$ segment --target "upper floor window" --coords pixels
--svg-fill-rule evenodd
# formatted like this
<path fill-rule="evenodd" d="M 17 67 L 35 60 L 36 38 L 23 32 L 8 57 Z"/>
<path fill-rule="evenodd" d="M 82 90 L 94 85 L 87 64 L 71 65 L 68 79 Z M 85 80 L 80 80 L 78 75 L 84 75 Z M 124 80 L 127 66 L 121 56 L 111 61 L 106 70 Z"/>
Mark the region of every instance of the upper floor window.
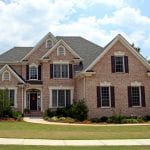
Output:
<path fill-rule="evenodd" d="M 128 57 L 126 56 L 111 56 L 111 61 L 112 69 L 112 73 L 119 72 L 123 72 L 128 73 L 129 72 L 128 65 Z"/>
<path fill-rule="evenodd" d="M 132 107 L 141 106 L 145 107 L 145 90 L 144 86 L 129 86 L 128 89 L 128 101 L 129 107 Z"/>
<path fill-rule="evenodd" d="M 53 41 L 51 39 L 47 39 L 46 42 L 46 48 L 50 48 L 48 49 L 52 48 L 53 44 Z"/>
<path fill-rule="evenodd" d="M 38 80 L 38 67 L 36 66 L 32 66 L 30 67 L 29 68 L 29 79 L 32 80 Z"/>
<path fill-rule="evenodd" d="M 10 80 L 10 73 L 8 71 L 4 71 L 6 72 L 3 72 L 2 79 L 3 80 Z"/>
<path fill-rule="evenodd" d="M 61 46 L 60 45 L 57 49 L 57 56 L 64 56 L 65 54 L 65 47 Z"/>
<path fill-rule="evenodd" d="M 50 78 L 52 79 L 53 78 L 58 79 L 56 78 L 61 79 L 66 79 L 73 78 L 73 75 L 72 64 L 64 63 L 53 63 L 55 64 L 50 64 Z"/>
<path fill-rule="evenodd" d="M 69 76 L 69 64 L 54 64 L 53 69 L 53 77 L 56 78 L 68 78 Z"/>

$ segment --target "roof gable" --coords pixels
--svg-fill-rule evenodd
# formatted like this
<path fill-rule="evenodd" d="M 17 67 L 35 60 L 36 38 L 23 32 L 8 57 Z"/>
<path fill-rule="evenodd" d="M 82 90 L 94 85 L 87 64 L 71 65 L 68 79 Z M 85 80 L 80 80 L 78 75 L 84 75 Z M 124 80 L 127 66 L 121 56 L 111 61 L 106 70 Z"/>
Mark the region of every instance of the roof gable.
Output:
<path fill-rule="evenodd" d="M 48 50 L 49 51 L 40 58 L 43 59 L 50 55 L 55 49 L 58 49 L 56 48 L 60 45 L 63 45 L 67 50 L 71 52 L 72 55 L 76 58 L 78 58 L 82 60 L 82 59 L 70 46 L 61 39 L 52 47 L 52 48 Z"/>
<path fill-rule="evenodd" d="M 150 69 L 150 65 L 146 59 L 131 46 L 130 44 L 122 35 L 118 34 L 111 42 L 108 42 L 110 43 L 106 45 L 104 51 L 99 55 L 98 56 L 85 70 L 86 71 L 91 70 L 94 65 L 110 50 L 117 41 L 120 41 L 124 46 L 128 48 L 128 49 L 141 63 L 148 69 Z"/>
<path fill-rule="evenodd" d="M 21 77 L 19 77 L 19 76 L 10 66 L 6 64 L 6 65 L 1 68 L 0 70 L 0 74 L 2 74 L 5 70 L 9 70 L 15 77 L 19 82 L 24 83 L 25 83 Z"/>
<path fill-rule="evenodd" d="M 34 48 L 21 59 L 21 61 L 25 60 L 36 50 L 48 39 L 51 38 L 55 44 L 57 41 L 57 40 L 51 32 L 50 32 L 44 36 L 35 46 Z"/>

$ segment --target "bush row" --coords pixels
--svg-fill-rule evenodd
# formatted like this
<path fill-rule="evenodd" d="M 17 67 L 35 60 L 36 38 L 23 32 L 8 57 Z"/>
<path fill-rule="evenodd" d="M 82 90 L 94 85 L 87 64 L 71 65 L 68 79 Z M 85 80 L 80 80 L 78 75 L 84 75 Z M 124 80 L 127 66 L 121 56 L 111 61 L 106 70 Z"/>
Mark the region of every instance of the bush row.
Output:
<path fill-rule="evenodd" d="M 77 120 L 78 121 L 82 121 L 87 119 L 88 108 L 87 107 L 84 101 L 85 100 L 78 100 L 80 101 L 75 101 L 72 105 L 65 108 L 59 108 L 55 110 L 55 111 L 49 108 L 45 113 L 44 116 L 44 118 L 48 117 L 51 118 L 55 116 L 59 117 L 57 118 L 64 117 L 69 117 Z"/>
<path fill-rule="evenodd" d="M 104 116 L 100 118 L 91 118 L 90 121 L 94 123 L 106 122 L 107 123 L 141 123 L 145 122 L 150 121 L 150 116 L 141 117 L 133 116 L 135 117 L 131 116 L 127 116 L 117 115 L 113 115 L 115 116 L 108 117 Z"/>

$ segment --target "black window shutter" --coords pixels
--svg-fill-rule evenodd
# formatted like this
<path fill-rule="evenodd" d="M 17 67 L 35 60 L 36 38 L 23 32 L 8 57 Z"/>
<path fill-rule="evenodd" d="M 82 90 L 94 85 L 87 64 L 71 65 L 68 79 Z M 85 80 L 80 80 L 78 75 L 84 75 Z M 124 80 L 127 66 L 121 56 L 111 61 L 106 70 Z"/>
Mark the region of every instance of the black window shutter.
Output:
<path fill-rule="evenodd" d="M 100 90 L 100 86 L 97 86 L 97 107 L 101 107 L 101 97 Z"/>
<path fill-rule="evenodd" d="M 111 63 L 112 73 L 115 73 L 115 56 L 111 56 Z"/>
<path fill-rule="evenodd" d="M 72 68 L 72 64 L 69 64 L 69 78 L 73 78 L 73 73 Z"/>
<path fill-rule="evenodd" d="M 41 80 L 41 65 L 39 65 L 38 68 L 38 80 Z"/>
<path fill-rule="evenodd" d="M 132 103 L 131 90 L 131 86 L 128 86 L 128 107 L 132 107 Z"/>
<path fill-rule="evenodd" d="M 26 80 L 29 80 L 29 65 L 26 65 Z"/>
<path fill-rule="evenodd" d="M 124 56 L 124 60 L 125 68 L 125 73 L 129 73 L 129 69 L 128 60 L 128 56 Z"/>
<path fill-rule="evenodd" d="M 142 107 L 145 107 L 146 106 L 145 101 L 145 87 L 143 86 L 141 86 L 141 99 Z"/>
<path fill-rule="evenodd" d="M 111 107 L 115 107 L 115 94 L 114 87 L 113 86 L 109 87 L 111 88 Z"/>
<path fill-rule="evenodd" d="M 53 64 L 50 64 L 50 78 L 53 78 Z"/>

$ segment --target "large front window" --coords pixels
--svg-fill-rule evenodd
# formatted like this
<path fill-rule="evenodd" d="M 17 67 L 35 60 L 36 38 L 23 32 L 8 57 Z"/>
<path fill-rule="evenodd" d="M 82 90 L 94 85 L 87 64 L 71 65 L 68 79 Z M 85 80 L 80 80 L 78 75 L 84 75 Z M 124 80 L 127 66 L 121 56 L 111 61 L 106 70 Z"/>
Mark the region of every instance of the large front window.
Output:
<path fill-rule="evenodd" d="M 34 66 L 33 66 L 29 68 L 29 79 L 32 80 L 37 80 L 38 78 L 38 67 Z"/>
<path fill-rule="evenodd" d="M 54 64 L 53 73 L 54 78 L 68 78 L 69 76 L 69 70 L 68 72 L 69 68 L 69 65 L 67 64 Z"/>
<path fill-rule="evenodd" d="M 54 89 L 53 91 L 52 89 L 52 107 L 65 107 L 71 105 L 71 90 L 66 90 L 62 89 L 56 90 L 58 89 Z"/>
<path fill-rule="evenodd" d="M 2 90 L 1 88 L 0 93 L 1 93 L 0 97 L 1 95 L 0 99 L 5 101 L 2 102 L 8 102 L 9 105 L 10 103 L 10 106 L 15 106 L 15 90 L 13 89 L 8 89 Z"/>

